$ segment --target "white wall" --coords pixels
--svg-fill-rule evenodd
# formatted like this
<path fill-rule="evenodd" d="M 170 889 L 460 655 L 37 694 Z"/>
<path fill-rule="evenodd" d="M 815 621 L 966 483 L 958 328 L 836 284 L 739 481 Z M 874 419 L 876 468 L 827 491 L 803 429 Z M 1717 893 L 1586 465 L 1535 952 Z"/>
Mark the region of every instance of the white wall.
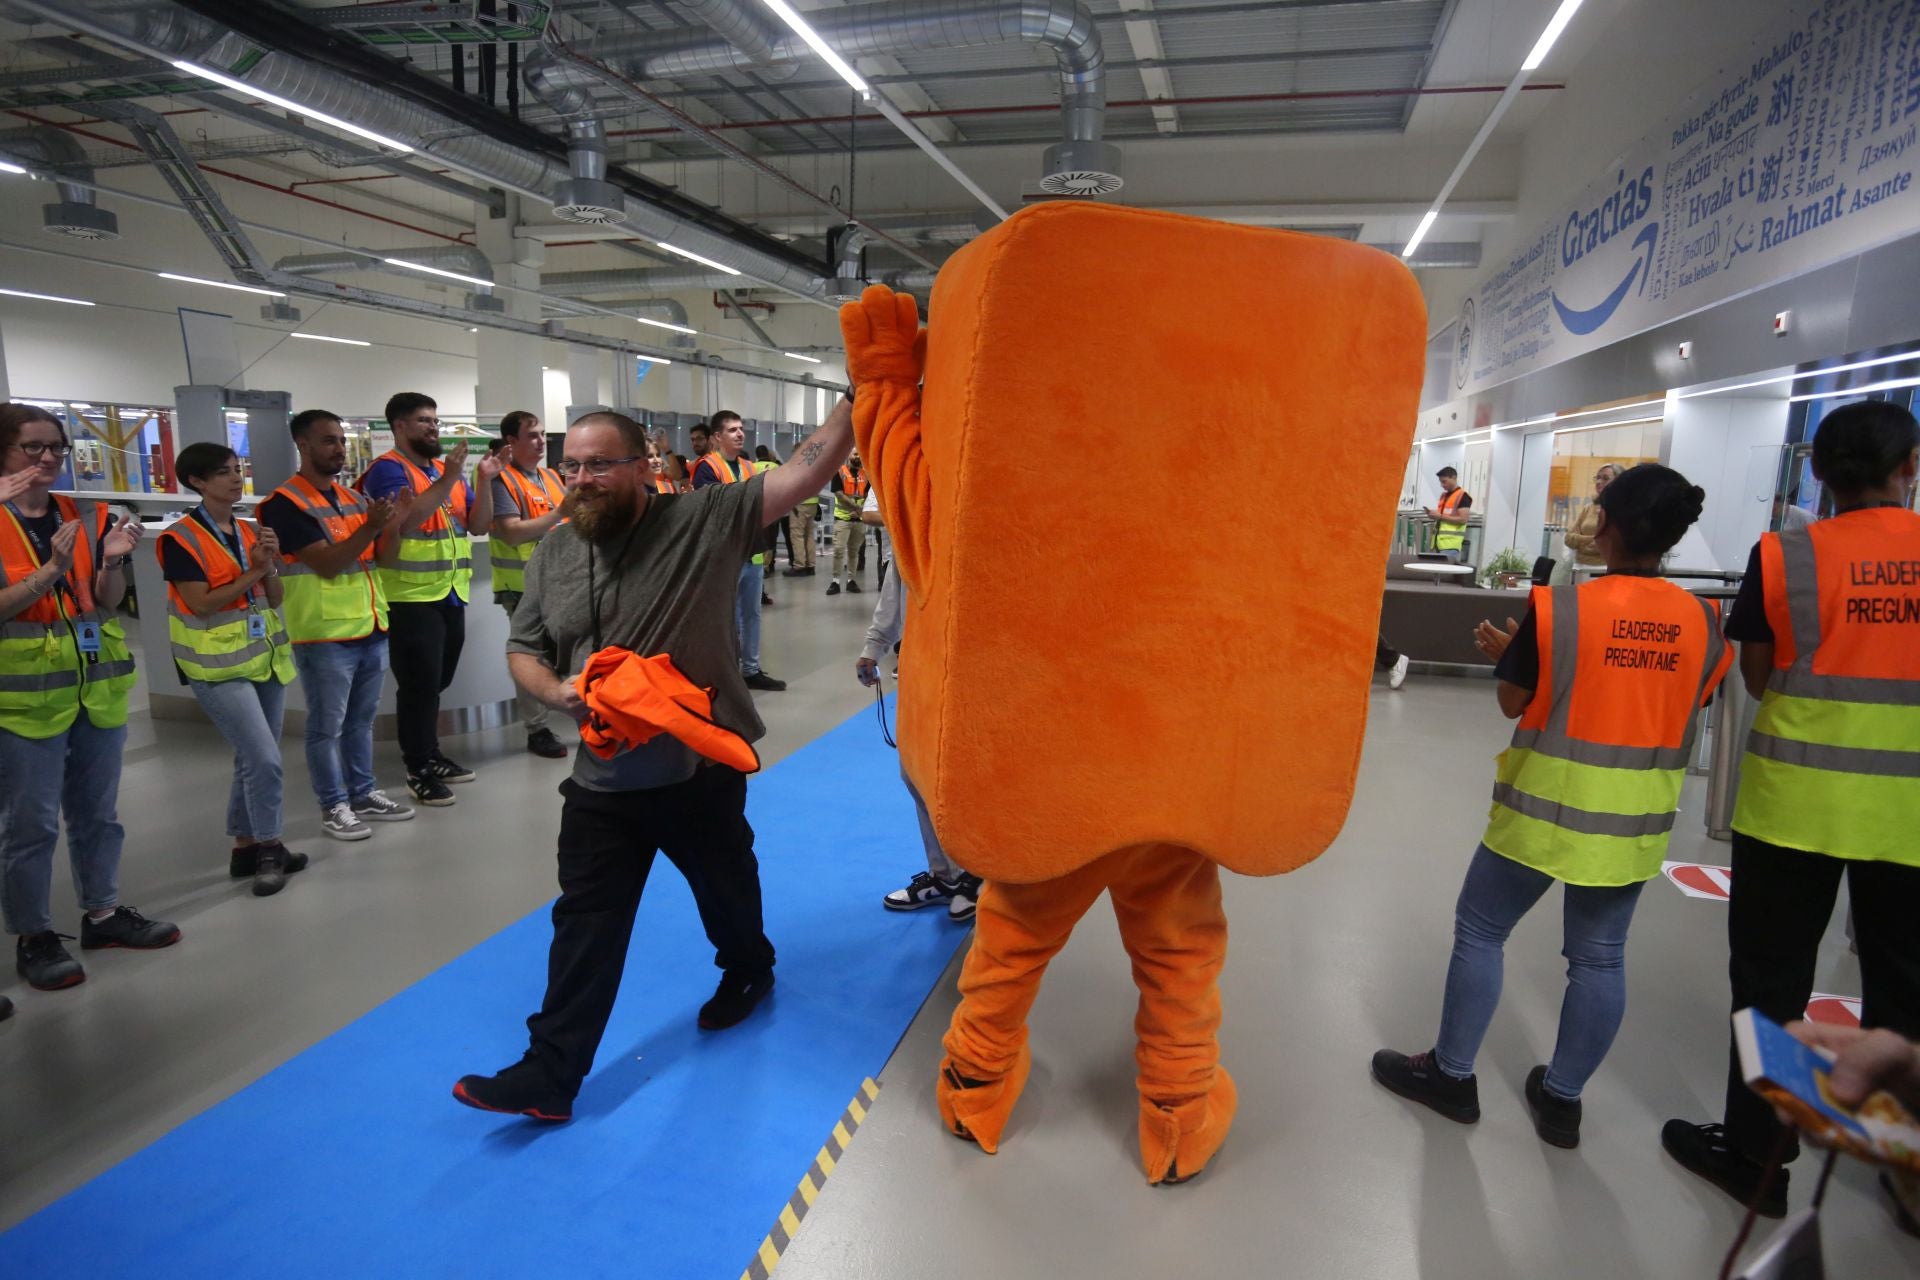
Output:
<path fill-rule="evenodd" d="M 1696 556 L 1707 555 L 1713 563 L 1684 566 L 1743 571 L 1752 545 L 1767 528 L 1780 450 L 1785 441 L 1789 406 L 1787 399 L 1709 396 L 1687 399 L 1669 398 L 1666 424 L 1671 434 L 1668 464 L 1708 491 L 1703 515 L 1696 529 L 1699 539 L 1682 545 Z"/>

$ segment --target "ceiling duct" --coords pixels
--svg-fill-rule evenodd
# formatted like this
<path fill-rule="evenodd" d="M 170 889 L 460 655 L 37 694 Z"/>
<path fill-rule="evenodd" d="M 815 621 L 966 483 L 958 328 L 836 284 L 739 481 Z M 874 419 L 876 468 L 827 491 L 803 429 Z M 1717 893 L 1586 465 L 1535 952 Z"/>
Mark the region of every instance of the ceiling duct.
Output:
<path fill-rule="evenodd" d="M 598 300 L 591 305 L 602 311 L 610 311 L 630 316 L 658 321 L 683 327 L 690 327 L 687 310 L 683 304 L 672 298 L 629 298 L 631 299 Z M 665 343 L 672 347 L 690 348 L 696 345 L 692 334 L 673 334 Z"/>
<path fill-rule="evenodd" d="M 287 52 L 269 50 L 165 0 L 129 9 L 124 0 L 7 0 L 8 6 L 56 23 L 66 30 L 81 30 L 150 56 L 192 60 L 253 86 L 407 143 L 427 158 L 512 192 L 543 199 L 575 176 L 570 166 L 544 154 L 477 132 L 472 121 Z M 819 273 L 657 205 L 635 201 L 628 205 L 628 223 L 639 236 L 671 243 L 738 270 L 755 282 L 811 300 L 819 300 L 826 281 Z"/>
<path fill-rule="evenodd" d="M 312 276 L 357 271 L 378 271 L 420 280 L 422 274 L 359 252 L 331 252 L 283 257 L 274 264 L 275 271 L 291 275 Z M 494 274 L 492 264 L 479 248 L 463 245 L 437 245 L 391 251 L 384 255 L 398 261 L 460 273 L 465 276 L 491 281 Z"/>
<path fill-rule="evenodd" d="M 858 301 L 867 283 L 864 277 L 863 259 L 864 249 L 873 239 L 873 233 L 856 222 L 849 222 L 835 232 L 831 239 L 835 264 L 834 274 L 827 284 L 826 296 L 829 301 L 843 302 Z"/>
<path fill-rule="evenodd" d="M 565 118 L 570 176 L 554 186 L 548 195 L 555 215 L 565 221 L 586 224 L 619 224 L 628 221 L 623 194 L 607 180 L 607 142 L 604 125 L 595 117 L 592 96 L 586 85 L 545 46 L 533 50 L 524 63 L 523 76 L 528 89 L 536 98 Z"/>
<path fill-rule="evenodd" d="M 655 295 L 674 292 L 745 288 L 741 277 L 695 266 L 687 268 L 628 268 L 542 273 L 540 287 L 541 293 L 557 297 L 579 297 L 616 290 Z"/>
<path fill-rule="evenodd" d="M 1120 150 L 1103 140 L 1107 79 L 1102 41 L 1093 14 L 1077 0 L 896 0 L 808 11 L 807 20 L 828 44 L 847 58 L 1025 43 L 1052 49 L 1058 63 L 1062 103 L 1062 141 L 1046 151 L 1040 187 L 1051 194 L 1087 196 L 1108 194 L 1122 187 Z M 587 43 L 582 53 L 640 82 L 677 81 L 803 60 L 815 56 L 800 36 L 782 31 L 772 38 L 770 58 L 722 36 L 691 39 L 684 33 L 616 37 Z"/>
<path fill-rule="evenodd" d="M 49 127 L 34 128 L 0 132 L 0 153 L 53 173 L 59 201 L 42 206 L 43 229 L 51 234 L 86 240 L 110 240 L 119 238 L 117 214 L 99 207 L 90 185 L 96 176 L 78 140 L 65 130 Z"/>

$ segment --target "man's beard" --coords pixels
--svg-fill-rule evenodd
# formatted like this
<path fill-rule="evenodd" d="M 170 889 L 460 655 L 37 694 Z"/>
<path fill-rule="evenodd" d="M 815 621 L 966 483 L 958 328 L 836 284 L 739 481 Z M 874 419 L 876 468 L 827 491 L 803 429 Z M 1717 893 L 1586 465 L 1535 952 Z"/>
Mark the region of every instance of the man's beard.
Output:
<path fill-rule="evenodd" d="M 437 459 L 443 455 L 445 449 L 437 433 L 425 436 L 417 442 L 415 449 L 423 457 L 429 459 Z"/>
<path fill-rule="evenodd" d="M 582 500 L 579 490 L 566 496 L 562 509 L 578 534 L 590 541 L 604 543 L 623 533 L 632 526 L 639 513 L 639 502 L 635 492 L 605 491 L 605 496 Z"/>

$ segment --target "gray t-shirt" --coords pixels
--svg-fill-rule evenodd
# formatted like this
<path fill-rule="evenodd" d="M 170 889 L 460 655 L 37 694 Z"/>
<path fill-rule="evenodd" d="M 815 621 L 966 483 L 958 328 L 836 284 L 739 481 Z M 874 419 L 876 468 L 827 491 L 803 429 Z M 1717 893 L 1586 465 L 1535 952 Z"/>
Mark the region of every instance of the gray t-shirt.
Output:
<path fill-rule="evenodd" d="M 734 611 L 740 573 L 762 538 L 763 475 L 743 483 L 711 486 L 687 495 L 652 494 L 642 519 L 628 532 L 601 543 L 587 543 L 570 524 L 557 526 L 542 540 L 526 570 L 524 595 L 513 613 L 507 651 L 533 655 L 571 678 L 598 648 L 617 646 L 645 656 L 665 653 L 693 684 L 714 690 L 714 720 L 752 743 L 766 732 L 739 669 Z M 639 748 L 604 761 L 581 746 L 572 775 L 577 784 L 598 791 L 634 791 L 674 785 L 692 777 L 702 757 L 665 733 Z M 594 634 L 594 601 L 598 603 L 599 635 Z"/>

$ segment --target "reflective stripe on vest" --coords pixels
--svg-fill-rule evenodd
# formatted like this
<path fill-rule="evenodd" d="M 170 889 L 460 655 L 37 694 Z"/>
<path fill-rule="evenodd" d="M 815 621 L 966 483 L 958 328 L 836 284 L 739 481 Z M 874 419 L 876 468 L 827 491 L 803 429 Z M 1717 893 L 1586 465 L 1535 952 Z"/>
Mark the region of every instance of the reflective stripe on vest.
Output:
<path fill-rule="evenodd" d="M 1466 524 L 1437 522 L 1434 543 L 1437 550 L 1451 550 L 1463 547 Z M 1452 515 L 1468 497 L 1464 488 L 1457 487 L 1452 491 L 1441 496 L 1436 508 L 1446 515 Z"/>
<path fill-rule="evenodd" d="M 1701 706 L 1732 664 L 1715 605 L 1658 580 L 1612 575 L 1577 587 L 1534 589 L 1534 618 L 1541 651 L 1541 684 L 1499 762 L 1485 842 L 1491 850 L 1570 884 L 1623 886 L 1653 877 L 1664 859 Z"/>
<path fill-rule="evenodd" d="M 257 585 L 210 617 L 196 616 L 176 584 L 168 583 L 169 637 L 173 657 L 187 679 L 210 683 L 238 680 L 291 682 L 294 672 L 290 646 L 278 612 L 254 597 L 261 590 Z M 169 539 L 183 548 L 203 571 L 209 591 L 221 590 L 239 580 L 244 568 L 224 542 L 190 514 L 163 533 L 155 545 L 156 559 L 165 565 L 164 548 Z M 258 535 L 248 523 L 234 521 L 245 554 L 250 560 L 258 545 Z M 260 617 L 263 635 L 250 636 L 251 619 Z"/>
<path fill-rule="evenodd" d="M 387 601 L 374 567 L 374 546 L 370 543 L 352 563 L 332 578 L 323 577 L 293 554 L 282 554 L 283 612 L 288 635 L 293 644 L 346 641 L 363 638 L 387 626 Z M 326 543 L 336 546 L 350 537 L 366 522 L 369 506 L 362 494 L 329 481 L 330 498 L 298 473 L 271 495 L 286 500 L 316 522 Z"/>
<path fill-rule="evenodd" d="M 386 598 L 390 602 L 437 602 L 454 593 L 463 602 L 470 598 L 471 546 L 465 522 L 468 514 L 464 481 L 452 490 L 447 501 L 413 535 L 400 539 L 394 565 L 378 567 Z M 426 491 L 435 479 L 395 450 L 387 452 L 381 459 L 397 461 L 404 469 L 416 496 Z M 364 474 L 358 483 L 364 485 Z"/>
<path fill-rule="evenodd" d="M 705 466 L 722 483 L 728 484 L 746 480 L 756 473 L 755 463 L 744 455 L 737 461 L 738 475 L 719 450 L 715 449 L 702 457 L 699 466 Z"/>
<path fill-rule="evenodd" d="M 531 520 L 541 518 L 561 505 L 565 496 L 564 486 L 555 472 L 545 467 L 537 468 L 535 475 L 537 485 L 532 483 L 514 466 L 509 465 L 499 474 L 515 503 L 520 518 Z M 538 545 L 538 538 L 513 545 L 496 536 L 490 536 L 489 543 L 493 589 L 497 592 L 523 592 L 525 567 Z M 495 512 L 496 520 L 506 513 Z"/>
<path fill-rule="evenodd" d="M 129 692 L 135 681 L 135 664 L 120 619 L 97 609 L 92 587 L 97 568 L 95 554 L 111 523 L 110 514 L 95 504 L 53 494 L 51 501 L 62 523 L 73 522 L 89 533 L 75 540 L 73 563 L 65 579 L 0 627 L 0 727 L 25 738 L 46 739 L 67 731 L 83 708 L 94 726 L 108 730 L 126 724 Z M 0 506 L 0 586 L 21 581 L 43 566 L 34 546 L 12 512 Z M 82 655 L 78 645 L 78 629 L 85 623 L 100 629 L 100 652 L 95 656 Z"/>
<path fill-rule="evenodd" d="M 1775 635 L 1773 670 L 1749 737 L 1733 821 L 1734 830 L 1768 843 L 1848 859 L 1920 864 L 1920 625 L 1920 584 L 1912 567 L 1920 562 L 1920 515 L 1891 507 L 1847 512 L 1805 527 L 1763 536 L 1760 556 L 1766 613 Z"/>

